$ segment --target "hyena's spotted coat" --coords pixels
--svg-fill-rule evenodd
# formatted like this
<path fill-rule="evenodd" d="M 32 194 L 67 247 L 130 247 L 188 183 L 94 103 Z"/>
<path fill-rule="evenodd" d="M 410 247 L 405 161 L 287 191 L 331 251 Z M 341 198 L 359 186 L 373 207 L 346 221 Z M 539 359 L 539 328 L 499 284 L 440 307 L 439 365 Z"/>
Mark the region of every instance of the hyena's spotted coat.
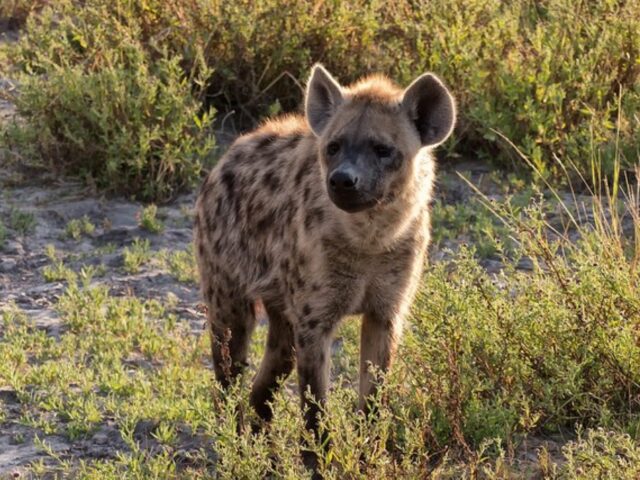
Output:
<path fill-rule="evenodd" d="M 268 420 L 272 414 L 268 405 L 280 377 L 286 376 L 297 365 L 301 394 L 308 390 L 320 402 L 327 393 L 331 337 L 343 316 L 362 313 L 360 398 L 363 409 L 373 386 L 370 364 L 387 371 L 402 329 L 402 323 L 414 295 L 429 240 L 429 207 L 435 170 L 431 150 L 450 135 L 455 119 L 455 107 L 449 92 L 433 74 L 422 75 L 404 92 L 383 77 L 372 77 L 343 89 L 320 65 L 315 67 L 309 82 L 306 101 L 306 117 L 290 116 L 270 121 L 236 141 L 204 182 L 197 203 L 195 241 L 204 298 L 207 305 L 215 372 L 219 381 L 226 385 L 245 365 L 248 344 L 255 325 L 254 303 L 261 298 L 269 318 L 269 332 L 265 355 L 251 391 L 251 403 L 262 418 Z M 306 427 L 317 430 L 316 410 L 303 397 L 303 405 L 309 406 Z"/>

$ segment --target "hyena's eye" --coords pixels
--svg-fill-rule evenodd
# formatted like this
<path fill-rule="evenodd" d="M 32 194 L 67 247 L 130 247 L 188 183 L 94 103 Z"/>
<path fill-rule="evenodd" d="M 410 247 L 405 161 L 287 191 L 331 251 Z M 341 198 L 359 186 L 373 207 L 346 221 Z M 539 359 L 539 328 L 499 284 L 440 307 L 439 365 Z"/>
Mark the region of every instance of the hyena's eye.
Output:
<path fill-rule="evenodd" d="M 376 144 L 373 148 L 376 155 L 380 158 L 386 158 L 391 156 L 393 149 L 394 148 L 381 144 Z"/>
<path fill-rule="evenodd" d="M 337 142 L 330 142 L 327 147 L 327 154 L 331 156 L 337 154 L 340 149 L 340 144 Z"/>

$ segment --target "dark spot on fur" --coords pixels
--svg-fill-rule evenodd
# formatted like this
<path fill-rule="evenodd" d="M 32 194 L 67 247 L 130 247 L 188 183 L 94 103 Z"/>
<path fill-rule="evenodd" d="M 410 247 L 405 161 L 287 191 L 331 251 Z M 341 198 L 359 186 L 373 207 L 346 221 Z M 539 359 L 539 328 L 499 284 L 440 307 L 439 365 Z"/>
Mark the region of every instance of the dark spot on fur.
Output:
<path fill-rule="evenodd" d="M 307 203 L 308 203 L 311 191 L 311 189 L 309 185 L 308 185 L 306 187 L 305 185 L 303 196 L 305 205 Z"/>
<path fill-rule="evenodd" d="M 260 139 L 257 145 L 257 149 L 263 149 L 269 146 L 276 140 L 277 136 L 273 134 L 270 134 L 266 135 Z"/>
<path fill-rule="evenodd" d="M 238 338 L 243 339 L 246 334 L 246 328 L 244 324 L 240 323 L 235 326 L 235 330 L 236 338 Z"/>
<path fill-rule="evenodd" d="M 275 212 L 270 210 L 263 218 L 257 222 L 256 227 L 259 233 L 262 233 L 268 230 L 274 224 L 275 220 Z"/>
<path fill-rule="evenodd" d="M 227 197 L 231 203 L 233 201 L 235 193 L 234 189 L 235 185 L 235 177 L 234 173 L 229 170 L 225 170 L 227 171 L 223 171 L 222 177 L 221 177 L 223 185 L 225 186 L 227 193 Z"/>
<path fill-rule="evenodd" d="M 220 199 L 216 200 L 215 215 L 218 219 L 219 218 L 222 216 L 222 200 Z"/>
<path fill-rule="evenodd" d="M 307 323 L 308 327 L 310 330 L 314 330 L 317 326 L 318 324 L 318 320 L 314 319 L 312 320 L 311 320 Z"/>
<path fill-rule="evenodd" d="M 262 181 L 264 186 L 268 188 L 271 192 L 275 192 L 280 186 L 280 179 L 275 175 L 273 171 L 269 171 L 264 174 Z"/>
<path fill-rule="evenodd" d="M 295 148 L 300 140 L 301 140 L 302 136 L 298 134 L 289 137 L 286 143 L 283 147 L 283 149 L 291 149 Z"/>
<path fill-rule="evenodd" d="M 262 254 L 264 255 L 261 255 L 259 261 L 261 269 L 261 273 L 264 274 L 267 272 L 269 265 L 268 259 L 266 255 Z"/>
<path fill-rule="evenodd" d="M 213 250 L 215 255 L 217 256 L 221 255 L 222 249 L 221 242 L 221 238 L 219 238 L 214 242 L 214 246 Z"/>
<path fill-rule="evenodd" d="M 300 348 L 304 348 L 306 343 L 304 338 L 303 335 L 299 334 L 296 336 L 297 343 Z"/>
<path fill-rule="evenodd" d="M 311 309 L 309 305 L 307 304 L 305 304 L 302 309 L 303 315 L 307 316 L 311 313 Z"/>
<path fill-rule="evenodd" d="M 315 223 L 321 223 L 324 218 L 324 209 L 317 207 L 308 210 L 306 214 L 304 225 L 306 230 L 310 230 Z"/>
<path fill-rule="evenodd" d="M 295 176 L 295 184 L 298 185 L 302 182 L 303 178 L 309 173 L 308 170 L 308 166 L 304 163 L 302 163 L 299 168 Z"/>

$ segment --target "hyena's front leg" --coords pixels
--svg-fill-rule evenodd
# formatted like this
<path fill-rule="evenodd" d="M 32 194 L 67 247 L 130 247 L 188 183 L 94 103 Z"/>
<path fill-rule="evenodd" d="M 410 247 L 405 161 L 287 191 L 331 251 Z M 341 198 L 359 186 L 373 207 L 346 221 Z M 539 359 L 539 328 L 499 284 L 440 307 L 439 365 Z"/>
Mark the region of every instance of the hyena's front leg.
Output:
<path fill-rule="evenodd" d="M 371 284 L 366 294 L 361 331 L 361 336 L 359 402 L 360 409 L 368 414 L 370 404 L 368 400 L 376 391 L 376 370 L 383 374 L 388 372 L 402 334 L 404 322 L 408 314 L 418 286 L 423 264 L 424 246 L 415 248 L 415 253 L 398 258 L 393 258 L 389 263 L 389 271 L 381 274 L 378 281 Z"/>
<path fill-rule="evenodd" d="M 302 409 L 304 413 L 304 420 L 306 429 L 312 431 L 316 441 L 325 444 L 327 439 L 326 432 L 321 431 L 319 427 L 319 416 L 326 397 L 329 382 L 330 360 L 330 352 L 332 337 L 332 329 L 328 324 L 323 325 L 320 321 L 313 319 L 297 326 L 295 333 L 296 358 Z M 318 461 L 314 452 L 307 450 L 303 450 L 303 459 L 305 466 L 314 472 L 314 478 L 320 478 L 317 473 Z"/>
<path fill-rule="evenodd" d="M 319 408 L 325 400 L 329 381 L 330 359 L 330 350 L 332 338 L 330 331 L 326 331 L 319 327 L 310 329 L 306 323 L 296 329 L 295 337 L 297 369 L 302 406 L 305 411 L 305 424 L 307 429 L 317 433 L 318 429 L 318 418 Z"/>
<path fill-rule="evenodd" d="M 376 381 L 375 372 L 386 373 L 389 369 L 401 335 L 403 319 L 400 314 L 389 311 L 367 311 L 363 317 L 361 331 L 359 406 L 365 413 L 369 412 L 371 396 L 375 394 Z"/>

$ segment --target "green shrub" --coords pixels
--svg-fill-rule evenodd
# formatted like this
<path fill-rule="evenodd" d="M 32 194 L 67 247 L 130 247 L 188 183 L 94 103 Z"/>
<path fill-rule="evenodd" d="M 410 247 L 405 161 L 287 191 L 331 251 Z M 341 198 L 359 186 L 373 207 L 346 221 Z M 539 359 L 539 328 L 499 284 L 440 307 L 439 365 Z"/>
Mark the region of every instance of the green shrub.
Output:
<path fill-rule="evenodd" d="M 2 4 L 0 4 L 0 20 L 6 20 L 10 28 L 16 28 L 22 26 L 31 13 L 39 10 L 49 3 L 49 0 L 3 0 Z"/>
<path fill-rule="evenodd" d="M 636 66 L 640 53 L 640 3 L 624 3 L 554 0 L 548 2 L 450 1 L 414 2 L 403 0 L 391 2 L 373 1 L 290 2 L 283 0 L 219 2 L 200 1 L 182 31 L 203 54 L 214 73 L 209 82 L 218 109 L 233 107 L 255 118 L 280 106 L 286 110 L 295 109 L 301 100 L 301 89 L 311 63 L 322 60 L 343 82 L 351 81 L 368 72 L 382 71 L 405 84 L 427 69 L 440 74 L 450 86 L 458 100 L 461 115 L 456 138 L 451 142 L 461 153 L 486 156 L 508 167 L 521 161 L 494 130 L 509 137 L 547 175 L 561 172 L 552 155 L 577 163 L 582 173 L 589 173 L 591 151 L 602 157 L 606 173 L 611 174 L 616 148 L 620 147 L 626 167 L 637 163 L 640 120 L 634 114 L 640 106 L 640 69 Z"/>
<path fill-rule="evenodd" d="M 123 250 L 123 262 L 125 271 L 132 274 L 138 273 L 141 267 L 151 261 L 152 255 L 150 243 L 148 239 L 142 240 L 138 238 L 135 238 L 132 244 Z"/>
<path fill-rule="evenodd" d="M 91 173 L 102 187 L 139 193 L 146 198 L 167 195 L 193 177 L 192 166 L 210 147 L 201 127 L 210 123 L 196 118 L 210 106 L 237 113 L 228 120 L 239 126 L 255 123 L 263 114 L 295 109 L 299 105 L 305 78 L 313 61 L 323 61 L 345 84 L 368 72 L 383 71 L 404 84 L 426 69 L 437 72 L 450 85 L 458 100 L 461 115 L 456 137 L 449 144 L 449 152 L 484 156 L 507 166 L 520 165 L 520 159 L 497 131 L 513 141 L 547 177 L 562 173 L 553 155 L 577 164 L 581 173 L 590 175 L 591 156 L 597 156 L 606 174 L 611 175 L 616 153 L 621 155 L 625 168 L 637 162 L 640 122 L 635 114 L 640 106 L 639 58 L 640 54 L 640 3 L 554 0 L 546 2 L 481 0 L 449 2 L 375 1 L 289 2 L 285 0 L 222 2 L 207 0 L 172 2 L 165 0 L 88 0 L 80 6 L 69 0 L 58 0 L 56 7 L 31 16 L 23 39 L 11 56 L 13 65 L 25 73 L 51 77 L 30 79 L 21 97 L 21 112 L 34 132 L 45 131 L 37 152 L 74 173 Z M 123 188 L 127 183 L 139 186 L 145 174 L 158 188 Z"/>
<path fill-rule="evenodd" d="M 155 204 L 151 204 L 146 207 L 144 207 L 140 213 L 140 218 L 139 223 L 140 227 L 152 233 L 160 233 L 164 229 L 164 225 L 157 217 L 157 207 Z"/>
<path fill-rule="evenodd" d="M 1 219 L 0 221 L 0 249 L 2 248 L 7 237 L 7 231 Z"/>
<path fill-rule="evenodd" d="M 65 236 L 69 238 L 74 240 L 78 240 L 84 235 L 91 235 L 95 230 L 95 225 L 92 223 L 87 215 L 86 215 L 81 218 L 78 218 L 70 220 L 65 227 Z"/>
<path fill-rule="evenodd" d="M 34 214 L 30 212 L 22 211 L 12 206 L 10 213 L 9 224 L 11 228 L 19 233 L 19 234 L 24 236 L 31 233 L 35 230 L 37 221 Z"/>
<path fill-rule="evenodd" d="M 104 190 L 127 194 L 143 199 L 166 199 L 198 180 L 202 164 L 211 153 L 214 141 L 208 130 L 213 117 L 202 109 L 193 85 L 181 66 L 182 58 L 161 49 L 151 51 L 144 43 L 141 22 L 133 13 L 119 9 L 128 2 L 90 2 L 83 8 L 75 9 L 73 3 L 62 1 L 56 10 L 46 9 L 38 16 L 30 17 L 24 41 L 17 47 L 20 67 L 29 74 L 23 76 L 20 93 L 15 100 L 19 114 L 27 121 L 8 128 L 9 141 L 31 149 L 32 154 L 43 159 L 54 169 L 84 177 Z"/>
<path fill-rule="evenodd" d="M 535 201 L 523 211 L 495 203 L 490 205 L 506 222 L 520 255 L 529 255 L 535 268 L 529 273 L 516 271 L 512 266 L 519 258 L 505 259 L 506 269 L 494 277 L 482 270 L 469 250 L 454 254 L 451 260 L 431 267 L 427 272 L 395 364 L 374 402 L 379 413 L 375 422 L 356 412 L 359 332 L 358 321 L 345 321 L 339 331 L 340 342 L 334 350 L 333 379 L 324 422 L 332 440 L 328 454 L 316 445 L 325 479 L 359 478 L 451 478 L 636 478 L 638 474 L 640 419 L 637 400 L 640 393 L 640 346 L 637 341 L 640 322 L 636 238 L 607 228 L 624 218 L 612 216 L 605 229 L 603 205 L 595 203 L 596 227 L 580 229 L 578 243 L 546 237 L 544 211 Z M 63 327 L 59 339 L 51 338 L 15 307 L 2 311 L 4 335 L 0 342 L 0 380 L 13 389 L 28 415 L 24 423 L 71 439 L 94 432 L 110 417 L 127 446 L 117 457 L 66 462 L 52 453 L 48 462 L 31 467 L 38 478 L 54 471 L 68 477 L 115 479 L 133 472 L 140 478 L 207 477 L 214 469 L 218 478 L 303 478 L 306 474 L 300 458 L 300 435 L 304 435 L 294 378 L 275 396 L 272 426 L 258 434 L 252 433 L 248 386 L 266 344 L 266 325 L 258 325 L 250 351 L 249 372 L 226 392 L 213 380 L 206 331 L 195 340 L 188 323 L 176 322 L 168 306 L 130 296 L 112 296 L 107 285 L 70 282 L 56 305 Z M 527 439 L 541 433 L 563 431 L 574 430 L 553 460 L 544 448 L 521 455 Z M 138 250 L 144 264 L 150 252 L 147 242 L 137 242 L 129 250 Z M 188 444 L 190 463 L 185 467 L 182 455 L 173 454 Z M 143 445 L 153 440 L 168 448 L 148 448 Z M 147 435 L 136 425 L 157 425 Z M 638 204 L 629 204 L 629 214 L 636 215 L 636 233 Z M 55 251 L 47 251 L 55 264 Z"/>

